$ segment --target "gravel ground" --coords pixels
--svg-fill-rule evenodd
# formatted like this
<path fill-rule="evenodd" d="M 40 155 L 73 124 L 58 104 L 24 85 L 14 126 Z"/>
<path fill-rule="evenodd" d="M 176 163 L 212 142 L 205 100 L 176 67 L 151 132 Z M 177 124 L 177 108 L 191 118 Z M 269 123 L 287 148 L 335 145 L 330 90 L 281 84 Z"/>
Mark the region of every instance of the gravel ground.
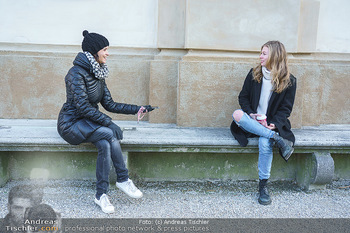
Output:
<path fill-rule="evenodd" d="M 62 218 L 350 218 L 350 180 L 341 180 L 335 181 L 324 190 L 302 191 L 295 183 L 288 181 L 278 181 L 269 183 L 269 189 L 272 200 L 272 204 L 268 206 L 262 206 L 257 201 L 257 181 L 234 181 L 172 182 L 134 182 L 144 192 L 144 197 L 138 200 L 129 198 L 113 185 L 108 194 L 112 203 L 116 208 L 116 212 L 112 214 L 104 214 L 93 201 L 95 190 L 95 183 L 91 181 L 65 180 L 51 180 L 45 183 L 43 203 L 49 204 L 61 214 Z M 10 181 L 4 187 L 0 188 L 0 218 L 4 218 L 7 213 L 7 202 L 9 190 L 14 186 L 20 184 L 27 184 L 31 181 Z"/>

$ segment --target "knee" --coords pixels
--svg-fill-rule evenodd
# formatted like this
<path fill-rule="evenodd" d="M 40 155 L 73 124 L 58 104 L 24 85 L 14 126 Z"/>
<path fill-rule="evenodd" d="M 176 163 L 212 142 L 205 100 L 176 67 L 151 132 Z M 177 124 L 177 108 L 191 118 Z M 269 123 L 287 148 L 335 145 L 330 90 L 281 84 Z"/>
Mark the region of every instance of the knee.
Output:
<path fill-rule="evenodd" d="M 100 129 L 104 134 L 107 140 L 108 139 L 110 138 L 113 137 L 114 133 L 113 135 L 113 130 L 107 127 L 101 127 Z"/>
<path fill-rule="evenodd" d="M 95 143 L 98 149 L 101 150 L 109 151 L 110 149 L 110 145 L 109 141 L 105 140 L 101 140 Z"/>
<path fill-rule="evenodd" d="M 239 122 L 241 119 L 244 113 L 243 111 L 239 109 L 240 110 L 235 110 L 232 115 L 233 119 L 237 122 Z"/>
<path fill-rule="evenodd" d="M 110 144 L 112 149 L 115 150 L 116 149 L 121 150 L 121 147 L 118 139 L 117 141 L 117 138 L 114 138 L 111 142 Z"/>

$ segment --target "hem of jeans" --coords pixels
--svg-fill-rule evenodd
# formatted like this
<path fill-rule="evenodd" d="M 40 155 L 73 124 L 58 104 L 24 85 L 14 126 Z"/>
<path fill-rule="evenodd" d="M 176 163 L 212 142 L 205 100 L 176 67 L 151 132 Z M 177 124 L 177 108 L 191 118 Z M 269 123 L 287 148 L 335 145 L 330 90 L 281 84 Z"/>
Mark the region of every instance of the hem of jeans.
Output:
<path fill-rule="evenodd" d="M 129 180 L 129 177 L 126 177 L 126 179 L 119 179 L 121 180 L 117 179 L 117 183 L 121 183 L 125 182 Z"/>
<path fill-rule="evenodd" d="M 101 196 L 104 194 L 106 194 L 106 192 L 104 192 L 100 195 L 98 196 L 100 197 L 97 197 L 98 193 L 95 194 L 95 198 L 98 200 L 100 200 Z"/>

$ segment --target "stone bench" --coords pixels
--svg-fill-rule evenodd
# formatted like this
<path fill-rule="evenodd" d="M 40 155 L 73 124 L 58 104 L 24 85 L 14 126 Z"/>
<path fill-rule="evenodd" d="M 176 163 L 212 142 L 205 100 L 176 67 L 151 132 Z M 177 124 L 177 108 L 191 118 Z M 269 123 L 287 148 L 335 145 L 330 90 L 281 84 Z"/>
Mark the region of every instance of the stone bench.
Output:
<path fill-rule="evenodd" d="M 147 122 L 142 122 L 118 121 L 117 124 L 124 130 L 124 138 L 121 142 L 122 150 L 126 153 L 160 152 L 165 153 L 197 153 L 242 154 L 257 154 L 258 150 L 257 146 L 258 142 L 257 138 L 250 138 L 247 147 L 241 147 L 233 138 L 228 127 L 226 128 L 210 128 L 178 127 L 174 124 L 151 124 Z M 297 169 L 295 178 L 297 183 L 305 189 L 323 187 L 332 181 L 334 174 L 334 161 L 331 155 L 338 154 L 350 154 L 350 125 L 323 125 L 316 127 L 305 127 L 293 130 L 296 137 L 295 150 L 294 154 L 306 154 L 307 156 L 297 163 Z M 83 144 L 76 146 L 70 145 L 59 136 L 56 129 L 56 120 L 33 120 L 11 119 L 0 119 L 0 152 L 36 151 L 43 152 L 96 152 L 95 147 L 91 144 Z M 0 161 L 3 168 L 3 174 L 6 174 L 4 163 Z M 6 182 L 6 177 L 2 181 Z"/>

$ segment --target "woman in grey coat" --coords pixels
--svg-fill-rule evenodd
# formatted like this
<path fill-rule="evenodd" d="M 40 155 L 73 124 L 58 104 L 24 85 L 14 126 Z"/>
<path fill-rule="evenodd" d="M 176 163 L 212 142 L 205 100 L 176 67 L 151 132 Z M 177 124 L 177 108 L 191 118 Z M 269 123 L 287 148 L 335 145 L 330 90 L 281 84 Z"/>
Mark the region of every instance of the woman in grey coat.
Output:
<path fill-rule="evenodd" d="M 106 62 L 109 55 L 108 51 L 109 41 L 103 36 L 96 33 L 89 33 L 86 29 L 83 33 L 84 39 L 82 43 L 82 48 L 83 52 L 78 53 L 73 63 L 74 66 L 69 70 L 65 78 L 66 90 L 67 98 L 59 114 L 57 128 L 61 137 L 69 143 L 75 145 L 86 142 L 91 142 L 98 148 L 98 154 L 96 168 L 96 190 L 95 203 L 99 205 L 104 213 L 114 213 L 114 207 L 110 202 L 107 195 L 109 184 L 109 176 L 110 160 L 111 160 L 117 174 L 117 181 L 116 186 L 132 198 L 142 198 L 142 192 L 137 188 L 129 178 L 127 169 L 124 162 L 119 141 L 123 139 L 123 132 L 112 120 L 109 116 L 99 111 L 99 103 L 109 112 L 124 114 L 136 114 L 140 110 L 141 106 L 114 102 L 108 89 L 105 81 L 109 73 Z M 143 107 L 149 112 L 154 109 L 149 105 Z"/>

